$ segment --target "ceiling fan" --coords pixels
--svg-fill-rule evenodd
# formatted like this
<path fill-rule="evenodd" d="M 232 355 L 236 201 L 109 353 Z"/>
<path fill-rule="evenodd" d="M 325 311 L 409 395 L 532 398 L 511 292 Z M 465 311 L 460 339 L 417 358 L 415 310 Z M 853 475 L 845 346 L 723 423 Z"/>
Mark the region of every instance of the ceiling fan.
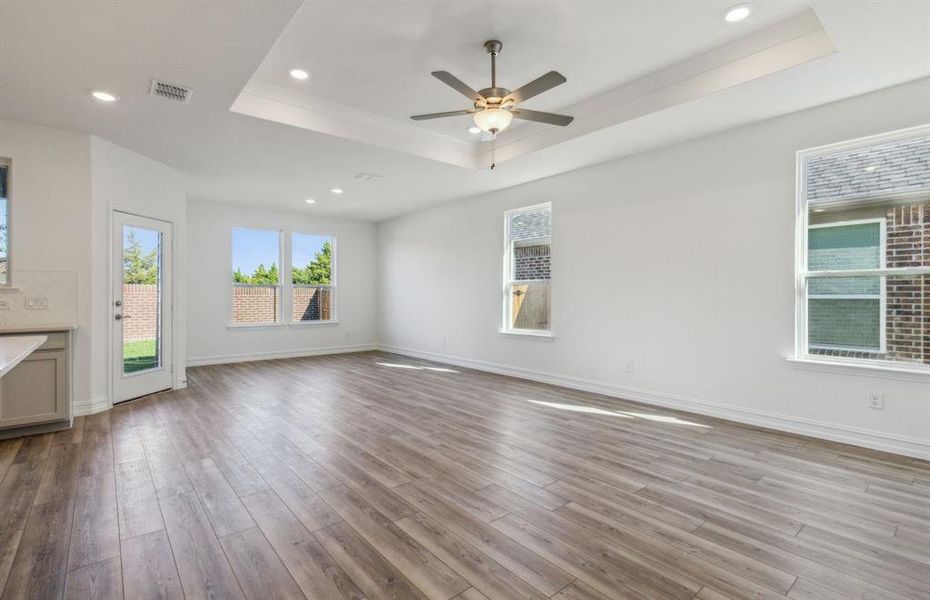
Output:
<path fill-rule="evenodd" d="M 476 91 L 447 71 L 433 71 L 432 75 L 468 98 L 473 102 L 473 109 L 468 109 L 410 116 L 415 121 L 466 115 L 472 115 L 476 126 L 485 132 L 495 135 L 509 126 L 513 118 L 522 119 L 560 126 L 566 126 L 572 122 L 574 117 L 565 115 L 524 109 L 517 106 L 522 102 L 551 89 L 567 81 L 565 77 L 556 71 L 551 71 L 513 91 L 497 86 L 496 73 L 496 58 L 502 48 L 502 42 L 495 40 L 484 42 L 484 47 L 491 58 L 491 87 Z"/>

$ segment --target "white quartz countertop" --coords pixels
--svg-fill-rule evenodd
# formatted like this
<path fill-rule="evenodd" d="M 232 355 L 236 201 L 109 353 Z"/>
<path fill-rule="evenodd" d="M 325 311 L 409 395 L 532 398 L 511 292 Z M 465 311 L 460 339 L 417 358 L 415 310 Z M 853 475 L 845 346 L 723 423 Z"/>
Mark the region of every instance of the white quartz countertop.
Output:
<path fill-rule="evenodd" d="M 77 329 L 77 325 L 65 324 L 37 324 L 33 325 L 0 325 L 0 335 L 6 334 L 21 333 L 54 332 L 73 331 Z"/>
<path fill-rule="evenodd" d="M 6 336 L 0 337 L 0 377 L 5 375 L 22 361 L 35 350 L 47 341 L 47 336 L 41 335 L 26 335 L 22 336 Z"/>

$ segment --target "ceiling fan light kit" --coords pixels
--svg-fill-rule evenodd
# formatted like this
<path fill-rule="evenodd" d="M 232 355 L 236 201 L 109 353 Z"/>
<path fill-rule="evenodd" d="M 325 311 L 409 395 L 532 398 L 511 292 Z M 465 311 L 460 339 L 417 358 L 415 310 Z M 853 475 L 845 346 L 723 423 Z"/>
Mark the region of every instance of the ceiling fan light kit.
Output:
<path fill-rule="evenodd" d="M 556 71 L 551 71 L 516 90 L 511 90 L 497 86 L 496 59 L 502 48 L 501 41 L 491 40 L 483 44 L 491 59 L 491 83 L 490 87 L 476 91 L 447 71 L 436 71 L 431 74 L 471 100 L 473 104 L 472 109 L 415 115 L 410 118 L 416 120 L 425 120 L 465 115 L 471 115 L 476 126 L 481 130 L 494 136 L 508 127 L 514 118 L 535 121 L 564 127 L 573 121 L 573 117 L 565 115 L 516 108 L 518 104 L 565 82 L 566 78 Z"/>

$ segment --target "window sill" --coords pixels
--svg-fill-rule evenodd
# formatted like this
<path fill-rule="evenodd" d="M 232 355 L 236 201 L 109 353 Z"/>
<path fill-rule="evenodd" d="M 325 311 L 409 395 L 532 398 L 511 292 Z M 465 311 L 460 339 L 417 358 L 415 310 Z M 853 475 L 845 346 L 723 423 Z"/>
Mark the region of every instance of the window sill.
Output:
<path fill-rule="evenodd" d="M 337 320 L 328 320 L 326 321 L 309 321 L 282 323 L 227 323 L 227 329 L 261 329 L 284 328 L 294 327 L 298 328 L 308 326 L 331 325 L 339 324 Z"/>
<path fill-rule="evenodd" d="M 823 372 L 828 372 L 846 375 L 857 375 L 918 382 L 930 382 L 930 369 L 896 364 L 888 365 L 869 363 L 860 361 L 826 360 L 809 356 L 790 357 L 786 359 L 797 368 Z"/>
<path fill-rule="evenodd" d="M 265 329 L 286 327 L 286 323 L 227 323 L 227 329 Z"/>
<path fill-rule="evenodd" d="M 500 329 L 498 333 L 505 335 L 509 335 L 521 337 L 537 338 L 545 340 L 552 340 L 554 337 L 551 331 L 522 330 L 504 329 Z"/>

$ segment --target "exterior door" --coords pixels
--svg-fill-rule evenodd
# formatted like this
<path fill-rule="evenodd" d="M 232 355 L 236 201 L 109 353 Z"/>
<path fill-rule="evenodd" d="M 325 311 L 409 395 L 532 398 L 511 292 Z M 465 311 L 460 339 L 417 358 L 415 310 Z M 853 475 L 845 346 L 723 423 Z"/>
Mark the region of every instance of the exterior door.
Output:
<path fill-rule="evenodd" d="M 172 336 L 172 225 L 167 222 L 114 211 L 113 216 L 112 299 L 110 309 L 112 324 L 112 344 L 113 402 L 117 403 L 167 389 L 173 387 Z"/>

